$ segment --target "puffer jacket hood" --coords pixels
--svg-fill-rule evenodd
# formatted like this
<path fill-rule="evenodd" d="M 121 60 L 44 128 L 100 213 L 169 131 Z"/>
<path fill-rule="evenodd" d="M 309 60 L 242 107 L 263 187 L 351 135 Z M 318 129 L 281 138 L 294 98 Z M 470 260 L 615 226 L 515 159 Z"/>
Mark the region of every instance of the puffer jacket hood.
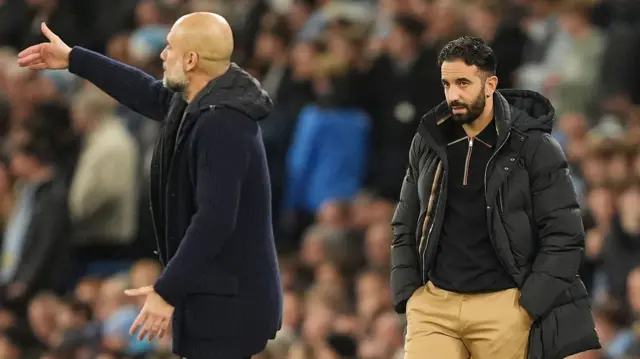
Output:
<path fill-rule="evenodd" d="M 243 113 L 253 120 L 258 121 L 265 119 L 271 111 L 273 104 L 266 91 L 262 89 L 258 81 L 251 75 L 234 63 L 232 63 L 226 73 L 220 77 L 213 80 L 200 92 L 187 108 L 187 112 L 195 112 L 213 106 L 223 106 L 228 107 Z"/>
<path fill-rule="evenodd" d="M 509 121 L 511 126 L 523 132 L 534 130 L 539 130 L 548 133 L 552 133 L 555 111 L 549 100 L 537 92 L 525 90 L 509 90 L 498 90 L 496 100 L 506 101 L 509 106 L 511 114 Z"/>

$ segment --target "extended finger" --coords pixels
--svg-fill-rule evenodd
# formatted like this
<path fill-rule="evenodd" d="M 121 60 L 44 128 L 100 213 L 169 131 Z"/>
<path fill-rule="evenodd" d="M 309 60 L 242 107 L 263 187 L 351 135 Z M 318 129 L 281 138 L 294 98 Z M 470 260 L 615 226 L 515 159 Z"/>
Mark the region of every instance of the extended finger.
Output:
<path fill-rule="evenodd" d="M 153 335 L 153 329 L 155 325 L 156 319 L 152 318 L 154 317 L 149 317 L 146 321 L 141 330 L 138 336 L 138 340 L 141 341 L 148 335 Z"/>
<path fill-rule="evenodd" d="M 161 320 L 157 320 L 151 325 L 151 329 L 147 337 L 147 341 L 150 342 L 152 341 L 154 337 L 159 336 L 159 334 L 162 329 L 163 325 L 163 321 Z"/>
<path fill-rule="evenodd" d="M 127 296 L 136 296 L 147 295 L 153 292 L 153 287 L 151 286 L 144 286 L 146 287 L 142 287 L 134 289 L 128 289 L 124 291 Z"/>
<path fill-rule="evenodd" d="M 31 65 L 33 64 L 41 61 L 41 56 L 39 52 L 29 54 L 18 58 L 18 63 L 20 66 Z"/>
<path fill-rule="evenodd" d="M 129 331 L 130 335 L 134 335 L 138 330 L 145 322 L 147 318 L 147 313 L 143 310 L 138 316 L 132 325 Z"/>
<path fill-rule="evenodd" d="M 161 325 L 157 335 L 158 340 L 159 339 L 163 338 L 166 333 L 168 329 L 169 325 L 171 325 L 171 319 L 169 318 L 164 318 L 161 323 Z"/>
<path fill-rule="evenodd" d="M 162 328 L 161 328 L 158 334 L 158 339 L 162 339 L 166 333 L 167 331 L 167 326 L 166 326 Z"/>
<path fill-rule="evenodd" d="M 40 53 L 41 46 L 39 43 L 38 45 L 34 45 L 27 48 L 22 51 L 18 54 L 18 57 L 19 59 L 25 56 L 30 55 L 36 53 Z"/>

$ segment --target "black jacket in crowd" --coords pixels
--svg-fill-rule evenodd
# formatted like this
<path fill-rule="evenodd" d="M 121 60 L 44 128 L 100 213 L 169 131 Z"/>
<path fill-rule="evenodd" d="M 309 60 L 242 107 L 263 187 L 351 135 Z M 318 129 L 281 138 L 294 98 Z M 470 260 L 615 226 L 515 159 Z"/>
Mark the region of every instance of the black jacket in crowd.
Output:
<path fill-rule="evenodd" d="M 264 146 L 257 121 L 266 118 L 273 104 L 254 78 L 234 64 L 222 77 L 213 80 L 187 105 L 182 96 L 167 89 L 158 81 L 143 72 L 82 48 L 75 47 L 70 54 L 70 71 L 89 80 L 126 106 L 152 119 L 164 122 L 152 159 L 150 185 L 151 209 L 158 246 L 159 258 L 165 268 L 154 286 L 156 292 L 175 308 L 173 316 L 173 352 L 189 359 L 248 357 L 262 351 L 281 325 L 282 309 L 282 293 L 272 228 L 270 183 Z"/>
<path fill-rule="evenodd" d="M 558 359 L 580 352 L 600 347 L 586 290 L 578 274 L 584 250 L 584 231 L 576 196 L 569 174 L 567 161 L 559 145 L 551 135 L 554 112 L 549 100 L 532 91 L 502 90 L 494 94 L 495 120 L 498 136 L 496 149 L 487 166 L 485 174 L 485 192 L 488 229 L 492 243 L 504 267 L 511 276 L 521 292 L 520 303 L 535 319 L 529 338 L 529 359 Z M 446 103 L 442 103 L 424 117 L 412 142 L 409 158 L 410 163 L 402 188 L 400 201 L 393 219 L 393 233 L 391 283 L 396 311 L 404 314 L 408 298 L 429 280 L 428 274 L 433 263 L 442 225 L 447 194 L 446 190 L 448 166 L 443 136 L 439 132 L 438 125 L 451 116 Z"/>
<path fill-rule="evenodd" d="M 69 250 L 70 222 L 67 209 L 68 187 L 64 177 L 57 174 L 55 178 L 40 185 L 36 190 L 32 216 L 27 230 L 25 234 L 25 241 L 22 255 L 19 259 L 13 282 L 23 283 L 25 287 L 24 298 L 30 299 L 42 290 L 52 290 L 57 293 L 62 293 L 65 285 L 65 280 L 69 270 Z"/>

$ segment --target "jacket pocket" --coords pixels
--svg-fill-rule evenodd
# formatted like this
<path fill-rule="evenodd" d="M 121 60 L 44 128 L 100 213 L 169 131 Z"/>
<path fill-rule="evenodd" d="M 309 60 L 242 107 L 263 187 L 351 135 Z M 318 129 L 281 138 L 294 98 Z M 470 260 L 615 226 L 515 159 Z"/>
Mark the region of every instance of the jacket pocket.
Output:
<path fill-rule="evenodd" d="M 580 352 L 600 348 L 599 338 L 595 330 L 595 325 L 589 304 L 589 298 L 583 299 L 555 308 L 546 316 L 538 320 L 532 328 L 531 332 L 528 359 L 561 359 Z"/>

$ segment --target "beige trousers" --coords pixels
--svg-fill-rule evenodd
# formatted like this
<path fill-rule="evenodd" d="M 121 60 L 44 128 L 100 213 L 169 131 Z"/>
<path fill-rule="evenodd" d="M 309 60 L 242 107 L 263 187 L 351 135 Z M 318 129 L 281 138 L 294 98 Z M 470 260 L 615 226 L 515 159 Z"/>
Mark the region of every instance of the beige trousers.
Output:
<path fill-rule="evenodd" d="M 405 359 L 479 359 L 526 359 L 529 332 L 532 324 L 532 317 L 519 305 L 519 292 L 516 288 L 492 293 L 474 294 L 459 294 L 439 289 L 429 282 L 414 293 L 407 303 L 407 331 L 405 345 Z"/>

